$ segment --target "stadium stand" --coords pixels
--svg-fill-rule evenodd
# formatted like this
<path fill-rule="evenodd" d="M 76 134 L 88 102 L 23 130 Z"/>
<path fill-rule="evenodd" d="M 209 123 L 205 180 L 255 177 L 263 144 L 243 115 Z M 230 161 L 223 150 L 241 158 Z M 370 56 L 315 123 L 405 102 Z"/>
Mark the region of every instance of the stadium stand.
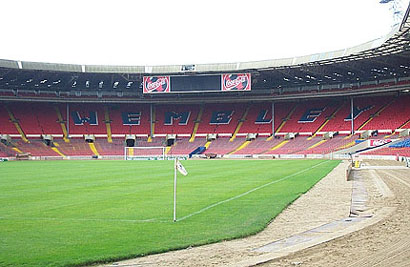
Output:
<path fill-rule="evenodd" d="M 46 156 L 60 156 L 56 152 L 51 149 L 51 147 L 46 145 L 42 140 L 38 139 L 31 139 L 30 142 L 25 142 L 21 140 L 16 140 L 14 143 L 15 147 L 19 149 L 21 152 L 25 153 L 29 153 L 33 156 L 43 157 Z"/>
<path fill-rule="evenodd" d="M 410 138 L 408 138 L 400 141 L 400 140 L 391 144 L 383 146 L 379 148 L 372 149 L 361 153 L 363 155 L 385 155 L 404 156 L 409 157 L 410 155 Z"/>
<path fill-rule="evenodd" d="M 11 121 L 10 117 L 5 105 L 0 105 L 0 133 L 3 134 L 7 134 L 12 135 L 19 134 L 15 126 Z"/>
<path fill-rule="evenodd" d="M 156 123 L 159 127 L 155 127 L 155 134 L 182 134 L 191 136 L 194 128 L 195 119 L 197 118 L 200 109 L 198 106 L 188 105 L 162 105 L 155 108 L 156 119 Z"/>
<path fill-rule="evenodd" d="M 1 157 L 10 157 L 15 156 L 16 152 L 14 151 L 9 147 L 2 143 L 0 143 L 0 153 Z"/>
<path fill-rule="evenodd" d="M 83 156 L 90 157 L 94 155 L 89 146 L 83 139 L 71 139 L 70 142 L 58 141 L 54 141 L 54 142 L 58 148 L 61 153 L 66 156 Z"/>
<path fill-rule="evenodd" d="M 245 141 L 245 138 L 237 138 L 231 142 L 229 137 L 221 137 L 214 140 L 212 141 L 206 151 L 206 153 L 213 153 L 219 155 L 224 155 L 234 151 L 237 148 Z"/>
<path fill-rule="evenodd" d="M 88 134 L 92 135 L 99 134 L 107 134 L 106 126 L 103 122 L 104 118 L 103 113 L 104 115 L 104 109 L 103 105 L 81 105 L 75 104 L 70 106 L 70 112 L 71 120 L 69 120 L 69 124 L 70 134 Z"/>
<path fill-rule="evenodd" d="M 290 118 L 280 131 L 286 133 L 290 132 L 297 133 L 305 133 L 305 135 L 310 135 L 314 133 L 325 121 L 341 104 L 337 102 L 331 101 L 325 101 L 313 101 L 298 103 L 294 112 Z"/>
<path fill-rule="evenodd" d="M 394 144 L 389 145 L 389 147 L 394 148 L 404 148 L 408 147 L 406 148 L 410 147 L 410 139 L 406 139 L 404 140 Z"/>
<path fill-rule="evenodd" d="M 108 106 L 112 135 L 137 134 L 143 134 L 148 135 L 150 131 L 150 120 L 149 105 L 120 105 L 112 105 Z"/>
<path fill-rule="evenodd" d="M 265 133 L 272 134 L 272 127 L 271 123 L 272 117 L 272 108 L 270 103 L 265 103 L 258 105 L 251 105 L 246 119 L 243 124 L 239 132 L 240 133 Z M 288 108 L 295 105 L 295 103 L 275 103 L 275 130 L 277 130 L 279 126 L 286 117 L 289 112 Z"/>
<path fill-rule="evenodd" d="M 364 130 L 391 130 L 393 131 L 400 128 L 404 123 L 408 121 L 410 112 L 410 96 L 402 96 L 400 97 L 394 98 L 393 102 L 389 105 L 377 116 L 371 121 L 362 128 Z"/>
<path fill-rule="evenodd" d="M 410 148 L 406 147 L 400 148 L 387 147 L 383 147 L 383 148 L 373 150 L 362 153 L 360 154 L 363 155 L 386 155 L 401 156 L 410 157 Z"/>
<path fill-rule="evenodd" d="M 349 136 L 351 137 L 347 138 L 344 136 L 337 136 L 330 139 L 325 140 L 322 138 L 316 137 L 317 146 L 312 146 L 308 148 L 303 152 L 306 154 L 325 154 L 337 151 L 354 145 L 357 138 L 357 136 Z"/>
<path fill-rule="evenodd" d="M 240 150 L 233 153 L 234 154 L 240 155 L 261 154 L 266 154 L 273 148 L 283 141 L 283 139 L 277 138 L 276 138 L 257 137 L 256 139 L 252 141 L 244 148 Z"/>
<path fill-rule="evenodd" d="M 188 137 L 186 138 L 177 138 L 176 143 L 173 145 L 168 153 L 168 155 L 187 155 L 192 152 L 199 147 L 201 147 L 205 146 L 206 142 L 206 138 L 202 137 L 201 138 L 197 138 L 193 141 L 191 143 Z"/>
<path fill-rule="evenodd" d="M 124 139 L 113 139 L 112 142 L 108 142 L 104 139 L 97 139 L 94 143 L 97 151 L 98 151 L 101 156 L 122 156 L 124 155 L 124 151 L 125 143 Z"/>
<path fill-rule="evenodd" d="M 325 154 L 353 145 L 358 135 L 345 139 L 350 132 L 350 123 L 349 119 L 350 105 L 349 100 L 341 101 L 312 100 L 314 101 L 280 102 L 275 104 L 275 129 L 280 137 L 265 141 L 272 131 L 271 118 L 271 104 L 231 104 L 185 105 L 156 105 L 152 111 L 154 116 L 153 127 L 154 137 L 150 137 L 150 105 L 110 104 L 72 104 L 68 105 L 44 103 L 12 103 L 0 105 L 0 133 L 12 137 L 17 148 L 24 152 L 29 152 L 34 156 L 57 156 L 61 154 L 66 156 L 123 155 L 125 136 L 129 134 L 139 136 L 135 146 L 166 146 L 166 134 L 173 134 L 177 136 L 176 142 L 166 151 L 170 155 L 187 155 L 199 146 L 205 146 L 207 134 L 218 134 L 218 138 L 208 144 L 207 153 L 244 155 L 253 154 Z M 409 106 L 410 96 L 399 97 L 363 97 L 355 99 L 355 129 L 387 131 L 391 133 L 409 123 Z M 54 135 L 54 143 L 59 145 L 58 152 L 45 145 L 41 139 L 42 135 Z M 339 132 L 334 138 L 324 141 L 322 136 L 326 131 Z M 96 140 L 93 145 L 85 143 L 84 135 L 95 135 Z M 250 133 L 260 134 L 256 139 L 245 143 L 245 136 Z M 296 133 L 296 139 L 284 140 L 285 133 Z M 62 140 L 67 131 L 72 138 L 68 143 Z M 70 114 L 69 124 L 65 123 L 68 109 Z M 384 138 L 383 133 L 379 133 L 379 138 Z M 197 138 L 191 138 L 194 132 Z M 29 142 L 24 141 L 23 134 Z"/>
<path fill-rule="evenodd" d="M 34 114 L 36 115 L 36 119 L 40 128 L 41 128 L 42 134 L 49 134 L 60 135 L 64 134 L 60 124 L 57 122 L 59 122 L 58 115 L 56 110 L 56 106 L 51 104 L 43 104 L 41 105 L 32 105 L 32 109 Z"/>
<path fill-rule="evenodd" d="M 283 146 L 279 146 L 274 149 L 272 149 L 266 154 L 296 154 L 299 152 L 306 151 L 306 149 L 315 143 L 315 140 L 308 140 L 306 136 L 299 136 L 293 139 L 287 140 L 282 141 Z"/>
<path fill-rule="evenodd" d="M 35 134 L 35 135 L 44 133 L 41 126 L 38 121 L 37 118 L 36 112 L 32 104 L 27 104 L 23 106 L 21 104 L 19 105 L 14 104 L 12 105 L 8 105 L 8 109 L 10 113 L 12 113 L 17 121 L 25 134 Z M 37 138 L 39 137 L 38 135 Z"/>
<path fill-rule="evenodd" d="M 222 105 L 218 104 L 219 105 L 212 105 L 206 106 L 203 115 L 197 131 L 198 134 L 208 134 L 212 133 L 225 134 L 231 135 L 235 130 L 238 123 L 245 109 L 244 109 L 243 105 L 233 104 L 226 104 Z"/>
<path fill-rule="evenodd" d="M 366 97 L 362 98 L 357 98 L 354 102 L 354 127 L 356 131 L 370 118 L 378 111 L 393 100 L 391 97 L 379 97 L 375 98 L 371 97 Z M 324 132 L 334 131 L 338 131 L 344 133 L 348 133 L 351 129 L 350 107 L 350 103 L 347 101 L 333 119 L 329 120 L 328 124 L 321 130 Z"/>

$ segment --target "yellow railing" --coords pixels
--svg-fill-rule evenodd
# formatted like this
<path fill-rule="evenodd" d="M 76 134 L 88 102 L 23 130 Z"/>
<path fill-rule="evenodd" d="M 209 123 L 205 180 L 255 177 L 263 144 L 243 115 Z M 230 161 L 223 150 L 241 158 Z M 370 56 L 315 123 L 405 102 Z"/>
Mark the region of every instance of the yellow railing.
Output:
<path fill-rule="evenodd" d="M 229 141 L 231 142 L 235 140 L 236 136 L 240 129 L 243 123 L 246 119 L 247 115 L 249 111 L 249 107 L 247 107 L 239 122 L 238 123 L 238 124 L 232 136 Z"/>
<path fill-rule="evenodd" d="M 59 106 L 55 106 L 56 114 L 57 112 L 58 121 L 60 125 L 63 132 L 63 137 L 64 141 L 68 143 L 69 141 L 67 129 L 61 113 L 58 107 Z"/>
<path fill-rule="evenodd" d="M 196 120 L 194 126 L 193 133 L 192 131 L 191 138 L 190 137 L 189 142 L 194 142 L 195 138 L 199 125 L 203 112 L 203 106 L 201 106 L 201 107 Z"/>
<path fill-rule="evenodd" d="M 9 115 L 11 121 L 14 125 L 21 136 L 21 137 L 24 142 L 29 143 L 29 141 L 26 136 L 21 127 L 19 123 L 14 116 L 14 115 L 8 107 L 6 107 L 6 109 Z"/>
<path fill-rule="evenodd" d="M 94 143 L 88 143 L 90 148 L 94 154 L 94 155 L 99 156 L 100 156 L 100 155 L 96 148 Z"/>
<path fill-rule="evenodd" d="M 287 120 L 289 120 L 296 109 L 297 107 L 297 105 L 295 105 L 286 117 L 285 120 L 284 119 L 276 130 L 275 132 L 279 132 L 283 127 L 286 123 Z"/>
<path fill-rule="evenodd" d="M 280 148 L 289 142 L 289 140 L 285 140 L 283 141 L 272 148 L 270 150 L 272 151 Z"/>
<path fill-rule="evenodd" d="M 227 154 L 232 154 L 237 152 L 241 150 L 249 145 L 251 141 L 246 141 L 243 143 L 238 147 L 234 150 Z"/>
<path fill-rule="evenodd" d="M 109 113 L 108 107 L 105 107 L 105 113 L 104 111 L 105 118 L 105 122 L 107 133 L 107 139 L 108 143 L 112 143 L 112 138 L 111 123 Z"/>
<path fill-rule="evenodd" d="M 318 142 L 309 147 L 307 150 L 312 149 L 326 142 L 328 140 L 322 140 Z"/>

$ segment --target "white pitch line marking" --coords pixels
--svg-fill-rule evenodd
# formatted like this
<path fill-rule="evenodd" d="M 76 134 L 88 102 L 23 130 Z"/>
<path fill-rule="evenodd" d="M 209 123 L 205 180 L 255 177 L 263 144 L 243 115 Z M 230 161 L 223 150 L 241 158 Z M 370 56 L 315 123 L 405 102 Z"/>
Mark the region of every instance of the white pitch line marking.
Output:
<path fill-rule="evenodd" d="M 193 216 L 201 213 L 214 207 L 225 203 L 239 198 L 249 194 L 253 192 L 268 186 L 282 181 L 312 169 L 325 163 L 329 161 L 329 160 L 325 161 L 317 164 L 313 166 L 295 173 L 284 177 L 278 180 L 272 181 L 263 185 L 259 186 L 248 191 L 233 197 L 221 201 L 208 206 L 200 210 L 193 213 L 187 215 L 176 220 L 177 221 L 181 221 Z"/>
<path fill-rule="evenodd" d="M 0 220 L 23 220 L 28 221 L 40 220 L 61 221 L 91 221 L 112 222 L 121 222 L 142 223 L 157 223 L 168 222 L 164 220 L 158 220 L 154 218 L 148 219 L 140 219 L 142 220 L 134 219 L 123 219 L 101 218 L 63 218 L 41 217 L 0 217 Z"/>

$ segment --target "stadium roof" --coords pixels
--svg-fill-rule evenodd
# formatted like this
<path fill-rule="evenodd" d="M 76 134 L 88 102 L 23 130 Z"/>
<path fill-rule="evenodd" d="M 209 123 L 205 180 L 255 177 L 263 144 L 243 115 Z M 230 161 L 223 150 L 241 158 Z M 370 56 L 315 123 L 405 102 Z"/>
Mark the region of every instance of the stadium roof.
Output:
<path fill-rule="evenodd" d="M 28 70 L 36 70 L 59 71 L 73 72 L 94 73 L 131 73 L 154 74 L 179 74 L 189 72 L 223 72 L 242 71 L 252 69 L 267 69 L 293 67 L 308 64 L 326 64 L 366 58 L 399 53 L 407 49 L 407 45 L 410 37 L 406 35 L 409 27 L 408 14 L 408 8 L 402 24 L 397 26 L 387 35 L 375 40 L 349 48 L 297 57 L 258 61 L 246 62 L 214 64 L 178 65 L 150 66 L 122 66 L 100 65 L 81 65 L 53 63 L 31 62 L 7 60 L 0 60 L 0 67 Z"/>
<path fill-rule="evenodd" d="M 231 72 L 252 72 L 252 92 L 248 96 L 256 95 L 263 96 L 281 95 L 288 92 L 300 92 L 314 90 L 323 90 L 331 88 L 345 88 L 389 82 L 395 83 L 409 80 L 410 62 L 410 32 L 409 5 L 401 23 L 394 28 L 389 34 L 383 37 L 357 46 L 340 50 L 298 57 L 231 64 L 211 64 L 185 65 L 155 66 L 117 66 L 60 64 L 4 60 L 0 60 L 0 90 L 40 90 L 69 91 L 109 91 L 113 96 L 138 97 L 143 99 L 160 98 L 164 96 L 142 96 L 141 87 L 143 75 L 167 74 L 176 75 L 192 75 Z M 401 88 L 390 87 L 385 90 L 400 90 Z"/>
<path fill-rule="evenodd" d="M 184 0 L 174 1 L 160 0 L 142 1 L 124 0 L 119 3 L 115 1 L 78 0 L 64 1 L 40 0 L 35 2 L 28 0 L 6 1 L 1 8 L 7 11 L 0 18 L 0 24 L 7 25 L 1 29 L 5 40 L 0 43 L 0 58 L 24 61 L 97 65 L 149 66 L 176 64 L 189 64 L 243 62 L 306 55 L 319 52 L 341 49 L 372 40 L 388 33 L 392 26 L 400 22 L 403 16 L 403 8 L 407 7 L 409 0 L 394 0 L 393 3 L 379 4 L 379 0 L 340 0 L 328 1 L 324 0 L 308 1 L 293 0 L 283 1 L 262 0 L 250 2 L 246 0 L 209 0 L 205 2 Z M 392 9 L 394 4 L 400 15 L 394 20 Z"/>
<path fill-rule="evenodd" d="M 60 71 L 94 73 L 132 73 L 155 74 L 177 74 L 186 72 L 186 70 L 193 72 L 223 72 L 240 71 L 252 69 L 277 68 L 302 65 L 319 61 L 334 61 L 338 59 L 347 59 L 365 57 L 369 54 L 376 56 L 390 51 L 396 53 L 401 50 L 397 45 L 396 40 L 406 28 L 406 22 L 408 19 L 408 7 L 401 25 L 397 25 L 392 31 L 385 36 L 379 38 L 356 46 L 333 51 L 295 57 L 258 61 L 214 64 L 178 65 L 148 66 L 126 66 L 98 65 L 84 65 L 51 63 L 35 62 L 4 60 L 0 60 L 0 67 L 13 68 L 27 70 L 37 70 Z M 393 51 L 385 49 L 394 47 L 386 47 L 386 42 L 391 45 L 396 44 Z"/>

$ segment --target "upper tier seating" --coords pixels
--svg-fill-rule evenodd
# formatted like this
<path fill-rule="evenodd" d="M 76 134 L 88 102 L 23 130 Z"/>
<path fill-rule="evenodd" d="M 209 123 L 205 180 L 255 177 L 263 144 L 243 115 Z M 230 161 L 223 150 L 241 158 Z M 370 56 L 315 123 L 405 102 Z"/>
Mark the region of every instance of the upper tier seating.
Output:
<path fill-rule="evenodd" d="M 357 110 L 356 111 L 356 117 L 354 120 L 354 129 L 358 130 L 360 126 L 374 114 L 378 111 L 385 105 L 389 104 L 394 99 L 391 97 L 367 97 L 365 98 L 359 98 L 354 100 L 354 106 Z M 351 120 L 345 120 L 350 118 L 351 109 L 349 101 L 345 101 L 341 109 L 337 113 L 333 119 L 331 119 L 321 131 L 323 132 L 338 131 L 351 131 Z M 376 123 L 381 120 L 379 117 L 376 117 L 372 120 Z M 398 123 L 395 127 L 399 127 Z M 384 110 L 382 113 L 387 111 Z"/>
<path fill-rule="evenodd" d="M 150 109 L 149 105 L 133 105 L 124 104 L 120 105 L 109 105 L 106 107 L 109 111 L 109 115 L 111 130 L 113 135 L 124 134 L 143 134 L 148 135 L 150 132 Z M 104 132 L 106 134 L 106 128 Z"/>
<path fill-rule="evenodd" d="M 104 122 L 105 118 L 104 117 L 104 105 L 88 105 L 90 104 L 84 105 L 75 104 L 70 106 L 70 115 L 71 119 L 69 121 L 69 130 L 70 134 L 107 134 L 106 127 Z"/>
<path fill-rule="evenodd" d="M 272 132 L 271 117 L 271 106 L 269 102 L 264 104 L 229 104 L 185 105 L 158 105 L 153 107 L 154 121 L 154 134 L 182 134 L 186 137 L 193 133 L 195 122 L 201 108 L 203 112 L 196 134 L 205 134 L 214 133 L 231 135 L 237 129 L 239 122 L 243 122 L 238 133 L 242 134 L 251 133 L 261 133 L 268 134 Z M 112 135 L 138 134 L 146 136 L 150 134 L 150 105 L 106 104 L 69 104 L 69 124 L 67 128 L 70 134 L 79 135 L 87 134 L 108 135 L 106 123 L 110 126 Z M 275 103 L 275 131 L 284 122 L 278 133 L 313 133 L 337 110 L 335 117 L 330 119 L 320 132 L 337 131 L 350 131 L 351 123 L 348 119 L 350 115 L 350 101 L 308 101 L 299 103 L 293 102 Z M 16 127 L 12 122 L 7 109 L 12 113 L 23 131 L 27 135 L 38 135 L 45 134 L 62 135 L 63 131 L 58 118 L 58 109 L 64 123 L 67 118 L 67 105 L 63 104 L 56 105 L 48 103 L 13 103 L 5 105 L 0 103 L 0 134 L 18 134 Z M 356 116 L 354 123 L 356 131 L 366 121 L 371 118 L 362 128 L 374 130 L 395 130 L 401 126 L 410 119 L 410 106 L 406 103 L 410 102 L 410 96 L 404 96 L 400 98 L 386 97 L 355 98 Z M 373 115 L 381 111 L 378 115 Z"/>
<path fill-rule="evenodd" d="M 80 155 L 91 156 L 95 154 L 85 142 L 82 135 L 90 134 L 96 136 L 95 149 L 101 155 L 123 155 L 125 134 L 137 135 L 137 146 L 166 146 L 165 134 L 177 134 L 176 144 L 167 152 L 172 155 L 188 154 L 199 146 L 204 146 L 206 142 L 205 134 L 218 133 L 218 138 L 210 144 L 207 152 L 219 154 L 258 154 L 262 153 L 277 154 L 322 154 L 337 150 L 354 141 L 357 136 L 347 139 L 340 135 L 330 140 L 321 142 L 323 132 L 333 131 L 348 135 L 352 122 L 348 120 L 350 115 L 350 100 L 329 101 L 325 100 L 311 100 L 275 103 L 275 129 L 281 138 L 265 141 L 272 131 L 271 117 L 272 113 L 270 102 L 262 103 L 181 105 L 161 104 L 152 105 L 154 138 L 147 139 L 151 132 L 150 104 L 82 104 L 24 103 L 20 102 L 0 103 L 0 135 L 11 135 L 18 148 L 33 155 L 44 156 L 57 156 L 56 152 L 42 144 L 41 135 L 53 135 L 61 153 L 68 156 Z M 355 129 L 368 130 L 386 130 L 393 131 L 399 127 L 410 128 L 410 96 L 390 97 L 387 97 L 363 97 L 354 99 L 356 117 L 354 121 Z M 287 133 L 314 133 L 320 129 L 318 136 L 307 139 L 308 136 L 300 135 L 272 151 L 272 148 L 284 141 L 283 136 Z M 237 150 L 245 141 L 245 136 L 249 133 L 258 133 L 259 137 L 248 144 L 243 149 Z M 68 144 L 62 140 L 65 129 L 72 136 L 71 140 Z M 24 143 L 19 137 L 19 129 L 31 143 Z M 191 144 L 188 139 L 197 129 L 195 141 Z M 10 148 L 3 148 L 2 155 L 10 153 Z M 233 142 L 228 141 L 233 134 L 237 134 Z M 70 118 L 67 124 L 67 111 Z M 114 142 L 109 144 L 110 136 Z M 201 113 L 201 120 L 196 121 Z"/>
<path fill-rule="evenodd" d="M 272 127 L 271 123 L 272 117 L 272 109 L 270 103 L 264 103 L 266 104 L 254 105 L 250 105 L 249 111 L 243 124 L 238 133 L 272 133 Z M 276 103 L 275 106 L 275 131 L 282 122 L 282 121 L 288 114 L 291 108 L 297 104 L 294 103 Z"/>
<path fill-rule="evenodd" d="M 363 127 L 363 130 L 382 130 L 389 129 L 393 131 L 402 125 L 410 119 L 409 115 L 410 113 L 410 96 L 403 96 L 396 99 L 384 110 L 376 117 Z"/>
<path fill-rule="evenodd" d="M 197 133 L 202 134 L 214 133 L 225 134 L 232 134 L 235 130 L 237 126 L 240 119 L 245 111 L 245 106 L 237 104 L 218 104 L 214 105 L 209 105 L 205 106 L 204 110 L 199 127 Z"/>
<path fill-rule="evenodd" d="M 12 123 L 9 115 L 5 105 L 1 105 L 0 103 L 0 134 L 18 134 L 18 132 L 16 128 L 13 123 Z"/>
<path fill-rule="evenodd" d="M 166 105 L 162 106 L 157 106 L 155 109 L 155 121 L 156 121 L 154 134 L 179 134 L 190 135 L 192 134 L 195 122 L 196 119 L 200 110 L 200 106 L 186 105 Z"/>
<path fill-rule="evenodd" d="M 284 125 L 280 132 L 288 133 L 289 132 L 298 133 L 305 132 L 309 133 L 313 133 L 324 123 L 327 118 L 341 106 L 341 102 L 331 101 L 311 101 L 298 104 L 294 112 L 290 118 Z"/>

